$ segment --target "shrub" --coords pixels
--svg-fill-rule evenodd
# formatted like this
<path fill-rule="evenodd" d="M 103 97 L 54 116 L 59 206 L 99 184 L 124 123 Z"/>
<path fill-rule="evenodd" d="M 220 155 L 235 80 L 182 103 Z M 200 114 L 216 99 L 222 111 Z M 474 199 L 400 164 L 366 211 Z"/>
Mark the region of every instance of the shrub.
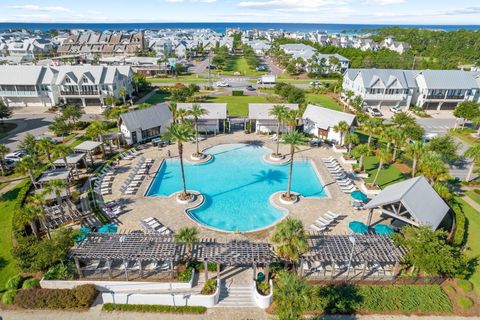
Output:
<path fill-rule="evenodd" d="M 461 296 L 456 299 L 458 305 L 463 309 L 468 309 L 472 307 L 474 303 L 472 299 L 468 297 L 465 297 Z"/>
<path fill-rule="evenodd" d="M 167 313 L 190 314 L 202 314 L 206 312 L 207 308 L 199 306 L 176 306 L 154 305 L 146 305 L 124 304 L 119 304 L 107 303 L 102 306 L 102 311 L 118 311 L 129 312 L 127 311 L 136 312 L 148 312 Z"/>
<path fill-rule="evenodd" d="M 94 285 L 88 284 L 89 285 L 84 285 L 75 287 L 75 288 L 71 290 L 77 302 L 77 305 L 81 307 L 89 307 L 94 301 L 97 295 L 97 291 Z"/>
<path fill-rule="evenodd" d="M 22 289 L 26 289 L 39 288 L 40 286 L 40 282 L 39 280 L 34 278 L 29 278 L 31 279 L 28 279 L 23 282 Z"/>
<path fill-rule="evenodd" d="M 455 293 L 456 291 L 456 289 L 452 286 L 448 284 L 446 285 L 444 285 L 443 288 L 445 292 L 451 293 Z"/>
<path fill-rule="evenodd" d="M 188 266 L 184 271 L 183 271 L 178 274 L 178 281 L 183 282 L 189 282 L 191 278 L 193 270 L 193 267 Z"/>
<path fill-rule="evenodd" d="M 205 283 L 201 291 L 201 294 L 206 295 L 210 295 L 216 292 L 216 281 L 212 279 L 208 279 Z"/>
<path fill-rule="evenodd" d="M 8 305 L 13 303 L 15 299 L 16 293 L 17 295 L 17 290 L 9 290 L 5 292 L 2 297 L 2 303 Z"/>
<path fill-rule="evenodd" d="M 52 267 L 46 272 L 45 271 L 44 278 L 46 280 L 62 280 L 73 279 L 74 277 L 73 269 L 72 268 L 69 264 L 65 264 L 61 263 Z"/>
<path fill-rule="evenodd" d="M 243 96 L 244 94 L 242 90 L 232 90 L 232 96 Z"/>
<path fill-rule="evenodd" d="M 270 293 L 270 285 L 268 281 L 262 281 L 257 283 L 257 287 L 260 294 L 261 293 L 263 295 L 269 295 Z"/>
<path fill-rule="evenodd" d="M 466 231 L 465 227 L 466 221 L 462 206 L 459 204 L 453 204 L 452 207 L 455 218 L 455 231 L 452 243 L 456 246 L 460 246 L 464 243 L 466 236 Z"/>
<path fill-rule="evenodd" d="M 13 290 L 20 289 L 23 283 L 24 279 L 23 277 L 19 275 L 16 275 L 7 280 L 6 287 L 9 290 Z"/>
<path fill-rule="evenodd" d="M 96 297 L 98 292 L 95 289 L 93 285 L 82 285 L 71 290 L 65 289 L 32 289 L 20 290 L 15 297 L 15 304 L 19 307 L 26 309 L 62 309 L 83 308 L 87 308 L 92 304 Z"/>
<path fill-rule="evenodd" d="M 458 287 L 464 292 L 469 292 L 473 291 L 474 288 L 473 283 L 467 280 L 463 279 L 458 279 L 456 282 Z"/>

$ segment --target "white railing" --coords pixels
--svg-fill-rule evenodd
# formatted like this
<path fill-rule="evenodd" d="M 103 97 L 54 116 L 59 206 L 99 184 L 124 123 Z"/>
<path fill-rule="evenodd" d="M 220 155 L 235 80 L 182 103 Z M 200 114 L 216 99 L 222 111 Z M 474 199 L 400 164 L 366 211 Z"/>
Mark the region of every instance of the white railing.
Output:
<path fill-rule="evenodd" d="M 254 300 L 258 307 L 262 309 L 266 309 L 270 306 L 273 301 L 273 283 L 271 279 L 269 282 L 270 290 L 269 294 L 265 296 L 259 293 L 257 287 L 257 283 L 254 279 L 253 288 L 253 292 Z"/>

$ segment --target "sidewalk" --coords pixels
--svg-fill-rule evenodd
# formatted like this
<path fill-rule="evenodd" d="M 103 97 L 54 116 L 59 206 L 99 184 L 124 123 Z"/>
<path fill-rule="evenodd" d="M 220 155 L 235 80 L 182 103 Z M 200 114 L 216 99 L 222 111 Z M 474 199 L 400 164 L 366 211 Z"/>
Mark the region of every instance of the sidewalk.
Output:
<path fill-rule="evenodd" d="M 471 198 L 467 196 L 463 196 L 462 199 L 466 202 L 472 207 L 479 213 L 480 213 L 480 205 L 472 199 Z"/>

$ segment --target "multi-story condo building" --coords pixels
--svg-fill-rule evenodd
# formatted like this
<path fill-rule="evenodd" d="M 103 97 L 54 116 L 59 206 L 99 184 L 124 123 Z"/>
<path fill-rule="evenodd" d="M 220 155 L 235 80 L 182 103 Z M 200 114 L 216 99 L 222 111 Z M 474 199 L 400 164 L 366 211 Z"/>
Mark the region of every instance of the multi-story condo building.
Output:
<path fill-rule="evenodd" d="M 408 70 L 386 69 L 350 69 L 345 72 L 343 83 L 343 94 L 345 98 L 347 91 L 351 91 L 355 96 L 359 96 L 363 99 L 365 107 L 374 106 L 378 108 L 396 106 L 407 108 L 411 105 L 417 105 L 425 109 L 446 110 L 454 109 L 460 102 L 478 99 L 480 87 L 475 77 L 476 73 L 459 70 Z"/>
<path fill-rule="evenodd" d="M 94 66 L 90 65 L 49 67 L 43 66 L 15 66 L 1 65 L 0 70 L 0 99 L 8 106 L 14 107 L 35 106 L 41 106 L 50 107 L 61 103 L 74 104 L 83 106 L 104 104 L 104 99 L 110 96 L 121 99 L 120 91 L 122 87 L 126 88 L 128 97 L 133 92 L 131 81 L 133 72 L 129 66 Z"/>

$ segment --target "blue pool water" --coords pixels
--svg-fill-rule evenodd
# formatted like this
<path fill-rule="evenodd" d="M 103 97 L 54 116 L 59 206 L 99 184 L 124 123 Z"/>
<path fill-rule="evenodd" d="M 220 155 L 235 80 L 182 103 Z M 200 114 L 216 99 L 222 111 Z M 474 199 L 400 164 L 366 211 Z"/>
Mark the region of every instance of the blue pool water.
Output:
<path fill-rule="evenodd" d="M 228 144 L 209 148 L 206 152 L 213 155 L 213 160 L 207 164 L 199 165 L 185 164 L 185 172 L 187 189 L 201 192 L 205 197 L 204 203 L 199 207 L 188 212 L 192 218 L 205 226 L 224 231 L 238 231 L 243 232 L 256 230 L 270 226 L 283 217 L 285 212 L 270 205 L 269 198 L 274 192 L 287 190 L 289 165 L 271 165 L 264 162 L 261 158 L 270 151 L 266 149 L 255 145 L 238 144 Z M 292 190 L 306 197 L 327 197 L 322 184 L 317 175 L 310 161 L 294 161 L 293 171 Z M 151 196 L 169 196 L 181 190 L 182 186 L 179 161 L 175 159 L 165 161 L 157 173 L 146 195 Z"/>

